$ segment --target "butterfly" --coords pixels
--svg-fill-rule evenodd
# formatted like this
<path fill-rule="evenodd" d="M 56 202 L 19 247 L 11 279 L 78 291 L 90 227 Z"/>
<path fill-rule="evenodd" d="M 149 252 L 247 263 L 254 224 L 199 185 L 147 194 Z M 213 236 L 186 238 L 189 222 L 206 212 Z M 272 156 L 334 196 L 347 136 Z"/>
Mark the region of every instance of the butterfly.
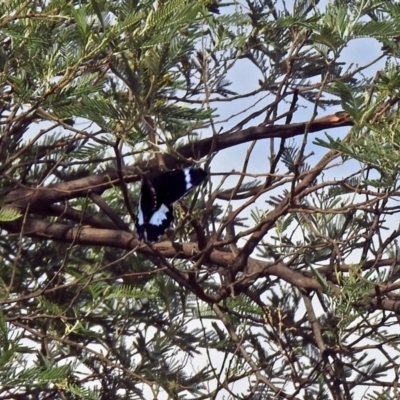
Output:
<path fill-rule="evenodd" d="M 140 240 L 146 240 L 150 242 L 157 241 L 173 221 L 173 207 L 175 203 L 183 197 L 191 190 L 202 183 L 208 175 L 203 169 L 197 168 L 184 168 L 162 173 L 151 179 L 143 174 L 139 202 L 136 218 L 136 229 Z"/>

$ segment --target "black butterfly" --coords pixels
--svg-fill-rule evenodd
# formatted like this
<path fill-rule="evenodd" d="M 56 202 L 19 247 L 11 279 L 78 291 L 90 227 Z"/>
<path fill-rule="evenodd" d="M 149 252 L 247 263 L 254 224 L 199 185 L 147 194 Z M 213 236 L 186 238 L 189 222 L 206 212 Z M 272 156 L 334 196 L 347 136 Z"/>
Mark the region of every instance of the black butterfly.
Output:
<path fill-rule="evenodd" d="M 185 168 L 162 173 L 150 180 L 146 175 L 143 175 L 138 208 L 136 219 L 136 228 L 140 240 L 146 240 L 152 242 L 157 241 L 173 221 L 173 205 L 180 199 L 196 186 L 200 185 L 208 175 L 203 169 Z"/>

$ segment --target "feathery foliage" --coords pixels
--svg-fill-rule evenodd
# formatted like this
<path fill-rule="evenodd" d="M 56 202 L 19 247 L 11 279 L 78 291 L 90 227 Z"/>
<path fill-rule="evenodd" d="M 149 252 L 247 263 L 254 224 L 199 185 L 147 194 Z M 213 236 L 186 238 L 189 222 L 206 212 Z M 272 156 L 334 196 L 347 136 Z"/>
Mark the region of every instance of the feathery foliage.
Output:
<path fill-rule="evenodd" d="M 0 3 L 0 232 L 0 398 L 65 399 L 320 399 L 398 399 L 399 251 L 399 104 L 400 7 L 397 1 L 338 0 L 325 2 L 309 0 L 279 1 L 245 0 L 241 2 L 179 0 L 139 1 L 121 0 L 7 0 Z M 163 170 L 199 165 L 212 173 L 209 181 L 174 206 L 175 222 L 157 244 L 138 243 L 134 227 L 141 174 L 152 176 Z"/>

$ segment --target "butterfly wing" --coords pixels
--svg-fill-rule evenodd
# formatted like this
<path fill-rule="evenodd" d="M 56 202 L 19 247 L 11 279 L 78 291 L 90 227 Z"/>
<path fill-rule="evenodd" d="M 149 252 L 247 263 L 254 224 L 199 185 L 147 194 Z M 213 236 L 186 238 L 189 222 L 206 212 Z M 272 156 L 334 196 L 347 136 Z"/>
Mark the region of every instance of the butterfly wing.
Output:
<path fill-rule="evenodd" d="M 184 169 L 180 169 L 163 173 L 157 176 L 152 180 L 152 184 L 156 191 L 159 202 L 169 206 L 174 204 L 195 187 L 203 182 L 207 175 L 207 174 L 203 169 L 186 168 Z"/>
<path fill-rule="evenodd" d="M 137 213 L 136 220 L 136 227 L 138 234 L 140 240 L 147 239 L 147 227 L 154 212 L 157 207 L 157 199 L 156 192 L 154 188 L 151 183 L 145 175 L 143 175 L 142 180 L 141 188 Z"/>
<path fill-rule="evenodd" d="M 153 213 L 147 226 L 146 232 L 147 234 L 147 240 L 153 242 L 158 240 L 169 226 L 170 226 L 173 221 L 173 211 L 172 206 L 166 206 L 165 204 L 161 204 Z"/>
<path fill-rule="evenodd" d="M 208 173 L 201 169 L 186 168 L 172 171 L 165 172 L 157 176 L 150 181 L 146 176 L 143 177 L 136 224 L 138 235 L 140 240 L 157 241 L 173 221 L 173 204 L 204 180 Z"/>

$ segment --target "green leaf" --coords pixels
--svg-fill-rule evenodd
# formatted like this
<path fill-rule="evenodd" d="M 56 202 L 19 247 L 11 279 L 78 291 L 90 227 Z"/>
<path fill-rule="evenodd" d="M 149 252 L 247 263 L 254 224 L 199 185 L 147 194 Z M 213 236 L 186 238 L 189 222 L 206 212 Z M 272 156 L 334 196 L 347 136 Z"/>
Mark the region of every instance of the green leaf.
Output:
<path fill-rule="evenodd" d="M 0 221 L 8 221 L 10 222 L 20 218 L 22 215 L 19 210 L 9 206 L 4 206 L 0 208 Z"/>

